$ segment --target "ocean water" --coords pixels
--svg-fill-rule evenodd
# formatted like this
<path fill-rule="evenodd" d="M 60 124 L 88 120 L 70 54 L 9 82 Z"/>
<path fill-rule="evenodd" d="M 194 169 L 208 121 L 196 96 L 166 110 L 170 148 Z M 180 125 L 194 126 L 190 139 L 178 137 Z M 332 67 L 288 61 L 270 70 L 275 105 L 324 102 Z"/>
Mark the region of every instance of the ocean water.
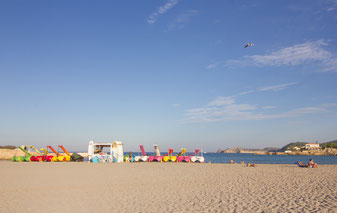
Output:
<path fill-rule="evenodd" d="M 268 164 L 294 164 L 298 161 L 301 161 L 303 163 L 308 163 L 309 159 L 313 159 L 314 162 L 320 165 L 327 164 L 337 164 L 337 156 L 313 156 L 291 155 L 261 155 L 245 154 L 237 153 L 239 154 L 229 153 L 204 153 L 203 155 L 205 159 L 205 163 L 211 162 L 212 163 L 228 164 L 231 159 L 235 163 L 239 163 L 243 160 L 245 163 Z M 153 152 L 146 153 L 150 156 L 156 154 Z M 133 155 L 141 155 L 137 152 L 133 152 Z M 129 152 L 124 152 L 124 156 L 129 154 Z M 186 153 L 187 156 L 193 153 Z M 166 153 L 160 153 L 163 155 Z M 176 155 L 178 153 L 172 153 Z"/>
<path fill-rule="evenodd" d="M 297 161 L 301 161 L 303 163 L 308 163 L 309 159 L 313 159 L 314 162 L 322 165 L 323 164 L 337 164 L 337 156 L 316 156 L 284 155 L 262 155 L 244 154 L 220 153 L 206 153 L 203 155 L 205 159 L 205 163 L 210 161 L 213 163 L 228 163 L 232 159 L 234 162 L 239 163 L 242 161 L 246 162 L 245 163 L 268 164 L 293 164 L 297 162 Z"/>

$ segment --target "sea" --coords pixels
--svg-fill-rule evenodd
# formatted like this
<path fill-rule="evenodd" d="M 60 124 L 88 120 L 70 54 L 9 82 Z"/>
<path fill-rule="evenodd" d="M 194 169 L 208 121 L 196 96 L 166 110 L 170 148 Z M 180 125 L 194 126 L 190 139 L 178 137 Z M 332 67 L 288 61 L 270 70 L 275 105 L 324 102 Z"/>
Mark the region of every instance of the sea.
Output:
<path fill-rule="evenodd" d="M 205 162 L 220 163 L 229 163 L 230 159 L 234 161 L 234 163 L 239 163 L 243 160 L 245 163 L 268 164 L 294 164 L 298 161 L 301 161 L 303 163 L 308 163 L 309 159 L 313 159 L 314 162 L 320 165 L 325 164 L 337 164 L 337 156 L 314 156 L 306 155 L 308 156 L 298 155 L 260 155 L 246 154 L 236 153 L 238 154 L 230 153 L 204 153 Z"/>
<path fill-rule="evenodd" d="M 210 163 L 228 164 L 231 159 L 235 163 L 239 163 L 242 161 L 245 163 L 268 164 L 294 164 L 298 161 L 301 161 L 303 163 L 308 163 L 311 158 L 314 162 L 320 165 L 327 164 L 337 164 L 337 156 L 314 156 L 306 155 L 308 156 L 298 155 L 255 155 L 251 154 L 233 153 L 204 153 L 202 154 L 205 159 L 205 163 L 212 162 Z M 148 155 L 153 155 L 155 154 L 149 151 Z M 138 155 L 140 153 L 136 152 L 132 154 Z M 123 154 L 127 155 L 130 153 L 126 152 Z M 189 155 L 193 153 L 188 153 L 185 155 Z"/>
<path fill-rule="evenodd" d="M 238 153 L 203 153 L 202 155 L 205 159 L 205 163 L 212 162 L 210 163 L 227 164 L 232 160 L 236 163 L 244 162 L 245 163 L 268 164 L 294 164 L 298 161 L 301 161 L 303 163 L 308 163 L 311 158 L 314 162 L 320 165 L 325 165 L 337 164 L 337 156 L 332 156 L 298 155 L 258 155 Z M 156 154 L 153 152 L 147 152 L 147 155 L 151 156 Z M 140 152 L 133 152 L 133 155 L 140 155 Z M 129 154 L 129 152 L 124 152 L 124 156 Z M 184 155 L 189 155 L 193 153 L 187 153 Z M 175 155 L 178 153 L 172 153 Z M 161 154 L 164 155 L 164 153 Z"/>

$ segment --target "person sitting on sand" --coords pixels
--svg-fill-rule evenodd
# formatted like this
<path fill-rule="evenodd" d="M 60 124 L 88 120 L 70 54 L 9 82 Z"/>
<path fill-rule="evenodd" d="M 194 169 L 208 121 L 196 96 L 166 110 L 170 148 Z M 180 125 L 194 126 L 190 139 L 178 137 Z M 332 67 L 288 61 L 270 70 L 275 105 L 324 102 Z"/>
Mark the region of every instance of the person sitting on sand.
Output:
<path fill-rule="evenodd" d="M 230 164 L 233 164 L 234 163 L 233 158 L 231 161 L 230 159 Z"/>
<path fill-rule="evenodd" d="M 317 168 L 317 164 L 315 163 L 314 163 L 313 159 L 310 159 L 308 165 L 308 167 L 313 168 Z"/>
<path fill-rule="evenodd" d="M 298 160 L 296 164 L 300 167 L 309 168 L 317 168 L 318 167 L 316 163 L 315 164 L 311 158 L 308 164 L 303 164 L 303 163 L 299 161 Z"/>

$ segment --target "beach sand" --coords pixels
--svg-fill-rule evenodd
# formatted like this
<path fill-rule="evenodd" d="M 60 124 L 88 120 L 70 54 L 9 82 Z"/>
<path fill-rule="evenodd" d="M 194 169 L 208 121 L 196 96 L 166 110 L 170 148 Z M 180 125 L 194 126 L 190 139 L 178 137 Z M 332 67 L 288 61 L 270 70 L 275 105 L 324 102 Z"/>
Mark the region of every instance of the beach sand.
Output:
<path fill-rule="evenodd" d="M 245 165 L 176 163 L 134 163 L 110 164 L 106 163 L 92 164 L 86 162 L 78 163 L 67 162 L 63 163 L 15 163 L 1 160 L 0 165 L 1 176 L 0 203 L 0 212 L 63 212 L 203 212 L 337 212 L 337 165 L 320 165 L 318 169 L 300 168 L 295 165 L 257 165 L 257 167 L 245 167 Z"/>

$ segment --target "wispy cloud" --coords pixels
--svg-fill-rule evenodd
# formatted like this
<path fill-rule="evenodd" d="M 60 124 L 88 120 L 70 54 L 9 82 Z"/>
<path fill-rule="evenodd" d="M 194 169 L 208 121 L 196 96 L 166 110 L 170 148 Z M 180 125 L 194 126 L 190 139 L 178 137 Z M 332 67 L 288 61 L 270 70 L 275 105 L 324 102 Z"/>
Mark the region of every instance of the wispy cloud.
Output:
<path fill-rule="evenodd" d="M 189 123 L 212 122 L 227 120 L 240 120 L 247 119 L 253 115 L 250 111 L 255 110 L 257 106 L 246 104 L 236 104 L 232 103 L 234 104 L 228 104 L 220 106 L 209 107 L 209 106 L 191 109 L 186 110 L 184 122 Z"/>
<path fill-rule="evenodd" d="M 324 63 L 324 66 L 320 69 L 316 71 L 320 72 L 336 72 L 337 70 L 337 57 L 335 58 L 331 58 L 327 59 Z"/>
<path fill-rule="evenodd" d="M 212 63 L 207 65 L 206 68 L 207 69 L 213 69 L 217 67 L 218 67 L 221 62 L 215 62 L 217 63 Z"/>
<path fill-rule="evenodd" d="M 206 69 L 210 70 L 218 68 L 224 68 L 224 67 L 228 68 L 232 68 L 246 66 L 250 65 L 248 60 L 238 59 L 226 59 L 228 60 L 216 61 L 209 64 L 205 67 Z"/>
<path fill-rule="evenodd" d="M 179 0 L 168 0 L 164 5 L 160 7 L 153 13 L 148 17 L 147 21 L 149 24 L 153 24 L 155 23 L 158 16 L 163 14 L 167 12 L 167 11 L 171 9 L 177 4 L 178 4 Z"/>
<path fill-rule="evenodd" d="M 289 83 L 276 85 L 265 87 L 259 89 L 259 91 L 280 91 L 285 89 L 289 87 L 290 86 L 297 84 L 297 82 L 293 82 Z"/>
<path fill-rule="evenodd" d="M 232 104 L 234 103 L 234 99 L 233 96 L 223 97 L 224 96 L 220 96 L 218 97 L 209 103 L 208 106 L 220 106 Z"/>
<path fill-rule="evenodd" d="M 172 104 L 170 105 L 174 108 L 177 108 L 181 106 L 180 104 Z"/>
<path fill-rule="evenodd" d="M 337 9 L 337 1 L 335 0 L 328 0 L 328 2 L 327 2 L 329 5 L 330 6 L 326 9 L 328 12 L 333 11 Z"/>
<path fill-rule="evenodd" d="M 237 103 L 236 99 L 237 97 L 255 92 L 261 92 L 272 91 L 274 92 L 283 90 L 289 87 L 289 86 L 297 84 L 295 81 L 290 83 L 277 85 L 266 87 L 259 89 L 242 92 L 236 95 L 228 96 L 219 96 L 209 102 L 201 107 L 189 109 L 185 110 L 184 116 L 183 123 L 195 123 L 212 122 L 234 120 L 260 120 L 273 119 L 284 118 L 297 117 L 309 114 L 315 114 L 327 112 L 333 107 L 337 107 L 337 103 L 323 104 L 316 106 L 309 106 L 292 109 L 284 112 L 271 113 L 270 109 L 274 109 L 278 107 L 274 106 L 270 106 L 270 105 L 259 107 L 255 104 Z"/>
<path fill-rule="evenodd" d="M 293 1 L 288 7 L 288 9 L 294 12 L 299 13 L 297 12 L 304 13 L 310 13 L 315 15 L 333 11 L 337 9 L 337 1 L 335 0 L 325 0 L 321 1 L 316 1 L 319 2 L 319 5 L 315 4 L 303 4 L 296 1 Z"/>
<path fill-rule="evenodd" d="M 240 92 L 239 95 L 244 95 L 249 94 L 255 92 L 254 90 L 247 90 L 249 91 Z"/>
<path fill-rule="evenodd" d="M 283 112 L 276 113 L 272 113 L 262 112 L 265 110 L 277 108 L 274 106 L 265 106 L 261 108 L 258 108 L 257 105 L 249 104 L 244 104 L 236 103 L 234 99 L 231 100 L 234 102 L 224 102 L 221 104 L 215 105 L 211 104 L 218 101 L 220 97 L 218 97 L 212 101 L 204 106 L 204 107 L 189 109 L 186 110 L 184 116 L 183 123 L 194 123 L 217 122 L 221 121 L 242 120 L 262 120 L 273 119 L 286 118 L 297 117 L 309 114 L 316 114 L 321 113 L 328 112 L 331 107 L 335 107 L 336 104 L 313 106 L 297 108 Z"/>
<path fill-rule="evenodd" d="M 308 42 L 301 44 L 299 44 L 276 51 L 266 55 L 260 55 L 246 56 L 245 58 L 250 61 L 256 65 L 268 66 L 293 65 L 297 65 L 310 62 L 317 61 L 324 61 L 331 57 L 331 53 L 322 48 L 328 44 L 322 40 L 312 42 Z"/>
<path fill-rule="evenodd" d="M 317 71 L 324 72 L 337 71 L 337 56 L 336 56 L 324 48 L 328 45 L 324 40 L 319 40 L 317 41 L 307 42 L 300 44 L 295 45 L 271 52 L 270 54 L 258 55 L 245 56 L 240 59 L 231 59 L 217 62 L 209 64 L 205 69 L 212 69 L 216 68 L 220 66 L 225 67 L 252 66 L 292 66 L 309 64 L 313 64 L 317 65 Z"/>
<path fill-rule="evenodd" d="M 191 18 L 199 13 L 199 11 L 195 10 L 188 10 L 178 15 L 172 23 L 168 25 L 168 30 L 170 31 L 176 29 L 181 29 L 185 27 L 185 25 L 189 23 Z"/>
<path fill-rule="evenodd" d="M 287 83 L 274 85 L 263 87 L 260 88 L 255 90 L 249 90 L 241 92 L 236 95 L 231 96 L 229 97 L 234 97 L 238 96 L 245 95 L 257 92 L 265 92 L 272 91 L 274 92 L 283 90 L 289 88 L 289 87 L 297 84 L 297 82 L 289 82 L 291 83 Z"/>
<path fill-rule="evenodd" d="M 274 106 L 264 106 L 261 108 L 266 109 L 274 109 L 278 107 Z"/>

